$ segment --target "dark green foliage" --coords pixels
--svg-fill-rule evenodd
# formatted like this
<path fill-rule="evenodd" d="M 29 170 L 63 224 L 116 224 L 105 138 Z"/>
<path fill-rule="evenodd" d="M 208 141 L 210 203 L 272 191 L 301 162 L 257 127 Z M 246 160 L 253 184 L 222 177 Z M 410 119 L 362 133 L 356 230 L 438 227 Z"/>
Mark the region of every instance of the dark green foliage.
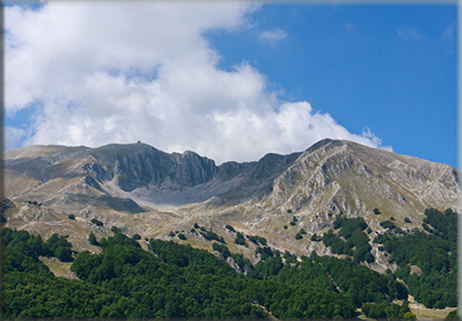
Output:
<path fill-rule="evenodd" d="M 256 254 L 261 254 L 261 260 L 266 260 L 266 259 L 274 256 L 274 254 L 272 250 L 268 247 L 257 247 L 257 249 L 255 251 Z"/>
<path fill-rule="evenodd" d="M 231 256 L 231 254 L 228 248 L 224 245 L 219 244 L 214 242 L 212 245 L 212 249 L 215 251 L 216 251 L 220 252 L 223 258 L 226 259 Z"/>
<path fill-rule="evenodd" d="M 285 226 L 282 228 L 287 229 L 288 228 L 287 225 L 283 225 Z"/>
<path fill-rule="evenodd" d="M 97 240 L 96 236 L 91 232 L 89 236 L 89 243 L 96 246 L 99 246 L 99 242 Z"/>
<path fill-rule="evenodd" d="M 295 216 L 293 216 L 293 221 L 296 222 L 298 221 L 298 218 Z"/>
<path fill-rule="evenodd" d="M 75 215 L 71 214 L 69 214 L 68 217 L 69 219 L 74 220 L 75 220 Z"/>
<path fill-rule="evenodd" d="M 285 252 L 283 258 L 285 259 L 285 263 L 290 265 L 291 263 L 295 263 L 297 262 L 297 258 L 296 256 L 291 254 L 290 252 L 286 251 Z"/>
<path fill-rule="evenodd" d="M 386 235 L 380 234 L 372 241 L 375 243 L 382 244 L 389 239 Z"/>
<path fill-rule="evenodd" d="M 247 238 L 248 239 L 252 242 L 257 245 L 265 245 L 267 244 L 267 240 L 265 238 L 258 236 L 252 236 L 248 235 Z"/>
<path fill-rule="evenodd" d="M 380 223 L 381 226 L 386 229 L 392 229 L 396 228 L 396 226 L 393 222 L 386 220 L 388 221 L 384 221 Z"/>
<path fill-rule="evenodd" d="M 333 227 L 339 231 L 336 235 L 331 228 L 321 239 L 326 246 L 330 246 L 333 253 L 338 254 L 345 254 L 353 257 L 354 261 L 359 263 L 365 261 L 370 262 L 374 262 L 375 259 L 370 251 L 372 248 L 369 244 L 369 237 L 362 231 L 368 227 L 363 218 L 356 218 L 350 219 L 339 217 L 334 222 Z M 345 241 L 340 237 L 342 236 L 345 240 Z"/>
<path fill-rule="evenodd" d="M 354 306 L 341 294 L 335 292 L 333 285 L 320 265 L 306 258 L 300 263 L 288 251 L 283 255 L 287 263 L 285 267 L 278 252 L 267 248 L 259 248 L 269 257 L 255 269 L 263 280 L 252 279 L 236 273 L 228 264 L 204 250 L 200 250 L 170 242 L 151 240 L 148 246 L 158 257 L 142 249 L 135 239 L 118 233 L 113 237 L 101 239 L 103 254 L 91 254 L 86 251 L 78 254 L 71 268 L 82 281 L 55 278 L 44 265 L 30 257 L 7 247 L 3 252 L 8 259 L 2 267 L 6 274 L 2 307 L 4 316 L 14 318 L 76 318 L 89 319 L 93 318 L 150 319 L 162 318 L 175 319 L 258 319 L 269 318 L 265 311 L 250 302 L 256 301 L 279 319 L 329 319 L 342 317 L 348 319 L 354 317 Z M 253 272 L 250 262 L 239 254 L 230 254 L 235 263 L 242 268 L 246 266 Z M 4 235 L 4 244 L 18 243 L 18 237 L 7 231 Z M 214 243 L 213 247 L 223 253 L 228 253 L 225 245 Z M 15 251 L 14 255 L 8 255 L 7 251 Z"/>
<path fill-rule="evenodd" d="M 236 236 L 236 239 L 234 240 L 234 244 L 241 245 L 247 247 L 248 247 L 248 245 L 246 241 L 245 242 L 244 237 L 242 237 Z M 239 232 L 238 234 L 240 234 Z"/>
<path fill-rule="evenodd" d="M 295 226 L 296 224 L 296 222 L 292 221 L 289 223 L 291 226 Z"/>
<path fill-rule="evenodd" d="M 91 224 L 92 223 L 98 226 L 103 226 L 104 224 L 100 221 L 94 218 L 94 219 L 91 220 Z"/>
<path fill-rule="evenodd" d="M 374 208 L 373 212 L 375 212 L 373 213 L 377 215 L 381 214 L 380 210 L 378 208 Z"/>
<path fill-rule="evenodd" d="M 176 234 L 172 231 L 170 231 L 170 234 L 169 232 L 168 237 L 174 237 L 175 235 Z"/>
<path fill-rule="evenodd" d="M 230 225 L 228 224 L 226 224 L 226 228 L 230 231 L 236 233 L 235 229 Z"/>
<path fill-rule="evenodd" d="M 186 236 L 182 233 L 180 233 L 177 235 L 180 240 L 187 240 Z"/>
<path fill-rule="evenodd" d="M 115 233 L 121 233 L 121 229 L 115 226 L 112 226 L 111 229 L 112 232 Z"/>
<path fill-rule="evenodd" d="M 444 213 L 439 211 L 435 209 L 426 209 L 425 212 L 426 217 L 424 220 L 425 223 L 430 224 L 434 228 L 433 232 L 435 235 L 452 242 L 455 242 L 457 237 L 457 214 L 451 209 L 447 209 Z"/>
<path fill-rule="evenodd" d="M 318 242 L 320 242 L 322 240 L 322 236 L 320 236 L 315 233 L 314 233 L 311 238 L 311 241 Z"/>
<path fill-rule="evenodd" d="M 427 308 L 437 307 L 441 308 L 446 306 L 455 307 L 457 303 L 457 247 L 456 243 L 457 223 L 457 214 L 449 210 L 442 212 L 432 209 L 424 211 L 427 217 L 423 220 L 434 225 L 432 230 L 427 224 L 427 229 L 434 233 L 428 234 L 424 232 L 417 232 L 411 235 L 399 236 L 389 234 L 378 237 L 375 241 L 382 244 L 386 252 L 390 254 L 390 260 L 395 262 L 399 267 L 395 273 L 396 277 L 403 279 L 408 286 L 411 293 L 419 303 L 423 303 Z M 417 265 L 422 271 L 422 275 L 410 274 L 409 265 Z"/>
<path fill-rule="evenodd" d="M 410 310 L 408 301 L 406 301 L 400 306 L 397 304 L 391 304 L 387 301 L 383 301 L 379 304 L 375 303 L 367 303 L 362 306 L 361 310 L 368 318 L 379 319 L 397 320 L 410 319 L 409 314 Z"/>
<path fill-rule="evenodd" d="M 68 247 L 58 247 L 54 252 L 55 257 L 57 257 L 60 261 L 65 262 L 72 262 L 73 258 L 72 257 L 72 252 L 70 248 Z"/>
<path fill-rule="evenodd" d="M 71 249 L 72 245 L 71 243 L 67 241 L 67 237 L 60 237 L 58 234 L 54 233 L 47 241 L 47 245 L 49 249 L 54 255 L 56 257 L 62 261 L 63 262 L 70 262 L 73 260 L 72 256 L 72 252 Z"/>
<path fill-rule="evenodd" d="M 249 269 L 253 270 L 254 268 L 250 261 L 241 254 L 240 254 L 234 253 L 236 254 L 231 254 L 231 256 L 233 259 L 235 264 L 237 264 L 243 271 L 246 267 Z"/>
<path fill-rule="evenodd" d="M 457 309 L 452 311 L 445 317 L 445 320 L 459 320 L 457 311 L 458 311 Z"/>
<path fill-rule="evenodd" d="M 199 229 L 200 227 L 196 222 L 193 227 L 196 229 Z"/>
<path fill-rule="evenodd" d="M 395 221 L 397 220 L 393 217 L 390 217 L 390 221 Z"/>
<path fill-rule="evenodd" d="M 303 237 L 301 233 L 300 232 L 296 234 L 295 239 L 298 240 L 303 239 Z"/>
<path fill-rule="evenodd" d="M 118 302 L 120 296 L 114 293 L 95 286 L 78 281 L 55 277 L 43 263 L 37 259 L 38 255 L 43 255 L 47 245 L 41 241 L 41 237 L 33 237 L 25 231 L 14 231 L 10 229 L 2 229 L 2 314 L 5 319 L 16 318 L 40 319 L 57 318 L 62 319 L 69 318 L 94 318 L 100 316 L 103 308 Z M 30 245 L 26 251 L 16 246 L 20 242 Z"/>
<path fill-rule="evenodd" d="M 7 248 L 12 249 L 25 255 L 32 258 L 37 261 L 39 256 L 53 256 L 54 254 L 46 243 L 43 242 L 41 236 L 35 236 L 31 235 L 26 231 L 22 230 L 18 231 L 7 228 L 2 228 L 1 232 L 2 238 L 2 246 Z"/>
<path fill-rule="evenodd" d="M 406 287 L 400 283 L 387 276 L 371 270 L 366 267 L 347 260 L 342 260 L 332 257 L 322 256 L 317 256 L 315 261 L 321 265 L 325 271 L 329 274 L 345 296 L 348 298 L 358 307 L 367 302 L 380 302 L 381 300 L 400 299 L 400 300 L 407 299 L 408 293 Z"/>
<path fill-rule="evenodd" d="M 134 234 L 136 235 L 133 235 L 133 239 L 136 240 L 140 240 L 141 238 L 142 237 L 138 234 Z"/>
<path fill-rule="evenodd" d="M 306 235 L 307 234 L 305 230 L 303 228 L 299 230 L 301 231 L 299 233 L 303 235 Z"/>
<path fill-rule="evenodd" d="M 411 221 L 407 216 L 404 220 L 405 223 L 411 223 Z"/>
<path fill-rule="evenodd" d="M 223 237 L 219 235 L 214 232 L 210 231 L 206 232 L 208 233 L 201 233 L 202 236 L 207 240 L 212 241 L 210 240 L 215 240 L 222 243 L 226 244 L 226 243 L 223 238 Z"/>
<path fill-rule="evenodd" d="M 369 234 L 373 231 L 372 230 L 369 226 L 367 229 L 367 234 Z"/>
<path fill-rule="evenodd" d="M 291 214 L 292 212 L 291 208 L 290 210 L 289 208 L 287 211 L 288 214 Z"/>

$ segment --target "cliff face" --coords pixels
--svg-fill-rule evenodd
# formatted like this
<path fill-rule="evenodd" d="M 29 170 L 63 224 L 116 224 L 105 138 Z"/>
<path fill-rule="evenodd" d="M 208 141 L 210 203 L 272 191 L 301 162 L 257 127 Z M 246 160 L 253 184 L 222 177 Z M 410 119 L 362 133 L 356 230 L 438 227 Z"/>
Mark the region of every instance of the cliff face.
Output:
<path fill-rule="evenodd" d="M 168 154 L 144 144 L 119 145 L 113 144 L 97 148 L 53 146 L 32 146 L 6 152 L 4 156 L 5 196 L 18 206 L 7 212 L 14 227 L 33 229 L 47 233 L 64 226 L 70 226 L 67 233 L 79 235 L 93 229 L 98 236 L 110 233 L 109 229 L 92 227 L 91 218 L 97 218 L 108 226 L 117 225 L 129 234 L 137 233 L 144 237 L 165 237 L 173 229 L 189 229 L 197 221 L 221 231 L 226 239 L 227 231 L 224 226 L 229 223 L 248 235 L 263 235 L 281 249 L 301 254 L 314 249 L 321 254 L 327 251 L 320 243 L 309 242 L 310 234 L 326 231 L 338 216 L 363 217 L 374 230 L 371 237 L 381 230 L 379 222 L 394 217 L 397 225 L 405 229 L 421 228 L 424 209 L 431 207 L 441 209 L 452 208 L 457 212 L 462 212 L 458 171 L 449 166 L 367 147 L 351 142 L 325 139 L 315 144 L 304 152 L 287 155 L 268 154 L 258 161 L 245 163 L 227 162 L 217 167 L 214 161 L 190 151 Z M 295 229 L 287 226 L 294 214 L 298 217 L 297 228 L 304 228 L 308 235 L 301 241 L 294 241 Z M 34 207 L 28 201 L 43 203 L 41 208 Z M 76 221 L 68 222 L 68 214 L 76 215 Z M 372 212 L 377 207 L 382 214 L 377 215 Z"/>
<path fill-rule="evenodd" d="M 50 205 L 63 197 L 81 194 L 91 198 L 100 196 L 137 199 L 154 207 L 176 206 L 205 201 L 215 196 L 225 203 L 238 204 L 249 201 L 261 203 L 267 208 L 280 208 L 324 212 L 334 214 L 360 212 L 364 213 L 374 207 L 410 212 L 421 211 L 428 207 L 460 206 L 458 172 L 453 167 L 371 148 L 350 142 L 325 139 L 317 143 L 304 152 L 287 155 L 268 154 L 257 162 L 244 163 L 228 162 L 216 167 L 214 161 L 190 151 L 168 154 L 144 144 L 119 145 L 113 144 L 97 148 L 53 146 L 32 146 L 5 153 L 6 196 L 19 202 L 33 199 Z"/>

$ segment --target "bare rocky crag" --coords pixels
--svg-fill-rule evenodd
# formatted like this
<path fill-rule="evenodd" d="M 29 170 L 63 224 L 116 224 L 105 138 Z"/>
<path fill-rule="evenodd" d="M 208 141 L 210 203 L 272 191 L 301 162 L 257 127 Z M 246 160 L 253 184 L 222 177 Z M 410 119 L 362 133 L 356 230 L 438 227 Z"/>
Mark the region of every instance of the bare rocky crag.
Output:
<path fill-rule="evenodd" d="M 144 238 L 157 237 L 167 239 L 170 231 L 183 231 L 188 240 L 176 241 L 210 249 L 212 243 L 189 230 L 197 222 L 223 236 L 232 252 L 238 252 L 252 258 L 254 249 L 251 243 L 248 248 L 233 244 L 235 235 L 224 227 L 228 224 L 246 235 L 260 235 L 267 239 L 270 246 L 300 255 L 308 255 L 313 249 L 319 253 L 332 254 L 320 243 L 310 241 L 312 233 L 323 234 L 338 216 L 363 217 L 372 229 L 371 239 L 383 230 L 379 223 L 394 216 L 396 225 L 405 230 L 421 229 L 424 209 L 431 207 L 441 209 L 452 208 L 458 212 L 462 209 L 459 184 L 460 173 L 452 167 L 361 145 L 352 142 L 326 139 L 315 144 L 304 152 L 287 155 L 268 154 L 258 161 L 245 163 L 229 162 L 217 166 L 214 161 L 190 151 L 168 154 L 145 144 L 109 145 L 97 148 L 54 146 L 31 146 L 4 152 L 4 168 L 5 196 L 17 205 L 5 213 L 9 226 L 24 228 L 47 237 L 54 232 L 68 234 L 78 249 L 100 250 L 85 241 L 91 230 L 99 237 L 112 234 L 110 227 L 116 226 L 129 235 L 137 233 Z M 294 236 L 302 228 L 308 233 L 302 240 L 295 240 Z M 101 227 L 90 223 L 94 217 L 105 224 Z M 376 265 L 386 266 L 386 262 L 378 258 Z M 294 215 L 297 219 L 296 226 L 289 225 Z M 380 209 L 380 216 L 373 213 L 374 207 Z M 36 201 L 40 206 L 28 203 Z M 71 213 L 76 219 L 68 219 Z M 404 223 L 405 217 L 412 223 Z"/>

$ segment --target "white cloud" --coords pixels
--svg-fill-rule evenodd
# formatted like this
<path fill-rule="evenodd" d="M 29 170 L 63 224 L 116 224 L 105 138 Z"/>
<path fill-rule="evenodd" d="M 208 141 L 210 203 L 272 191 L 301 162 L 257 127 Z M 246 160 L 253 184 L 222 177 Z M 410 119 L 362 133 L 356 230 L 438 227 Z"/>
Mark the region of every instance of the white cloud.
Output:
<path fill-rule="evenodd" d="M 425 40 L 425 37 L 421 34 L 419 33 L 417 29 L 412 28 L 408 27 L 403 27 L 399 29 L 398 28 L 397 34 L 399 37 L 406 41 L 413 40 L 421 41 Z"/>
<path fill-rule="evenodd" d="M 268 31 L 264 31 L 259 34 L 259 39 L 272 45 L 273 45 L 287 37 L 287 33 L 279 29 L 274 29 L 276 30 Z"/>
<path fill-rule="evenodd" d="M 22 141 L 25 137 L 26 136 L 26 132 L 24 129 L 12 127 L 5 127 L 4 130 L 4 150 L 9 150 L 15 148 L 20 145 Z"/>
<path fill-rule="evenodd" d="M 236 65 L 231 72 L 217 68 L 220 56 L 203 35 L 206 31 L 219 29 L 240 32 L 249 28 L 249 16 L 256 9 L 255 5 L 240 3 L 197 4 L 153 2 L 122 3 L 52 2 L 35 11 L 16 6 L 5 8 L 5 23 L 7 31 L 5 83 L 6 111 L 11 115 L 24 108 L 35 108 L 27 134 L 21 129 L 10 128 L 6 132 L 10 146 L 19 144 L 26 137 L 24 144 L 54 144 L 98 146 L 110 143 L 132 143 L 140 140 L 167 152 L 192 150 L 221 162 L 228 160 L 246 161 L 255 160 L 269 152 L 287 153 L 304 150 L 320 139 L 327 138 L 347 139 L 375 147 L 380 146 L 380 141 L 370 133 L 355 135 L 335 122 L 329 114 L 315 113 L 308 102 L 285 102 L 268 89 L 266 77 L 246 62 Z M 272 39 L 285 38 L 285 33 L 277 29 Z"/>
<path fill-rule="evenodd" d="M 345 30 L 350 30 L 354 29 L 354 25 L 348 22 L 345 22 Z"/>
<path fill-rule="evenodd" d="M 455 24 L 454 22 L 453 24 L 452 24 L 448 26 L 443 34 L 440 39 L 445 39 L 454 40 Z"/>

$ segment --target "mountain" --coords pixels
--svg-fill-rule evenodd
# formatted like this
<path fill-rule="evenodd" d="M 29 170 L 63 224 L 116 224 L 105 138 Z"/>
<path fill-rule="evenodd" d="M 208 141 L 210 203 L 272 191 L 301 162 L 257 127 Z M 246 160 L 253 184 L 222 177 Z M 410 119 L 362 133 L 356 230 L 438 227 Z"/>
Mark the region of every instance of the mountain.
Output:
<path fill-rule="evenodd" d="M 77 248 L 98 251 L 85 240 L 91 230 L 99 237 L 112 234 L 110 227 L 115 226 L 130 235 L 137 233 L 143 237 L 168 239 L 170 231 L 184 231 L 187 240 L 178 242 L 190 243 L 194 246 L 210 248 L 210 241 L 189 231 L 196 222 L 223 236 L 230 249 L 251 257 L 254 246 L 246 248 L 233 244 L 235 235 L 226 228 L 227 223 L 246 235 L 263 235 L 273 247 L 305 256 L 315 249 L 318 253 L 332 254 L 323 244 L 310 241 L 310 235 L 325 233 L 337 217 L 363 217 L 373 230 L 371 238 L 384 230 L 380 223 L 391 218 L 404 230 L 420 229 L 426 208 L 461 210 L 459 172 L 453 167 L 365 146 L 347 141 L 325 139 L 318 142 L 303 152 L 288 155 L 268 154 L 258 161 L 245 163 L 227 162 L 217 166 L 214 161 L 191 151 L 168 154 L 145 144 L 111 144 L 97 148 L 56 146 L 33 146 L 7 151 L 4 155 L 5 196 L 17 205 L 6 213 L 9 225 L 48 236 L 55 231 L 69 235 Z M 303 228 L 308 235 L 299 241 L 293 238 Z M 104 226 L 92 224 L 91 219 L 98 219 Z"/>

